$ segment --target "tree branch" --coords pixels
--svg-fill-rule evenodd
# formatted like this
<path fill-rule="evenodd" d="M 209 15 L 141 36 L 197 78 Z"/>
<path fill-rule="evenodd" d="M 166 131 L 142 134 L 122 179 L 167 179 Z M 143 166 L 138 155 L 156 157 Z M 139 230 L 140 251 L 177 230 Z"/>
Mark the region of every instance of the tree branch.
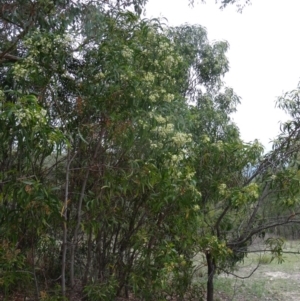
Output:
<path fill-rule="evenodd" d="M 251 272 L 248 276 L 240 276 L 226 270 L 222 268 L 218 267 L 217 268 L 225 273 L 233 276 L 240 279 L 246 279 L 251 277 L 258 268 L 260 265 L 261 264 L 257 264 L 257 265 Z"/>
<path fill-rule="evenodd" d="M 275 223 L 267 225 L 262 226 L 253 230 L 243 237 L 243 235 L 238 241 L 234 242 L 230 242 L 226 245 L 231 248 L 231 247 L 234 248 L 245 243 L 255 235 L 265 230 L 273 228 L 279 226 L 285 225 L 291 223 L 300 223 L 300 220 L 294 220 L 293 218 L 298 215 L 300 215 L 300 212 L 296 213 L 292 214 L 294 215 L 288 215 L 290 216 L 286 217 L 284 221 L 280 222 L 279 221 Z"/>
<path fill-rule="evenodd" d="M 8 61 L 16 62 L 22 59 L 23 58 L 21 58 L 17 56 L 12 55 L 7 53 L 2 53 L 4 52 L 0 53 L 0 63 L 4 62 L 5 60 Z"/>

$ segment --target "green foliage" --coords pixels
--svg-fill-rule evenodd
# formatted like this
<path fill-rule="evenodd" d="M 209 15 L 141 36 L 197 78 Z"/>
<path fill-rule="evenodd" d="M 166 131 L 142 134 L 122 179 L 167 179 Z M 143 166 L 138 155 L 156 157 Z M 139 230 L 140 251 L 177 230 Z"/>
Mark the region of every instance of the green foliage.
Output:
<path fill-rule="evenodd" d="M 61 287 L 60 285 L 56 285 L 52 288 L 51 292 L 47 292 L 46 290 L 42 290 L 40 293 L 40 300 L 45 301 L 68 301 L 68 299 L 62 296 L 61 295 Z"/>
<path fill-rule="evenodd" d="M 277 259 L 278 263 L 280 263 L 284 262 L 283 256 L 283 252 L 284 240 L 281 238 L 270 238 L 266 240 L 266 244 L 270 247 L 272 255 L 272 260 L 275 259 Z"/>
<path fill-rule="evenodd" d="M 25 269 L 24 271 L 25 265 L 25 255 L 21 254 L 20 249 L 16 249 L 13 245 L 3 239 L 0 246 L 0 292 L 4 292 L 4 296 L 7 296 L 17 288 L 20 289 L 24 289 L 26 285 L 30 284 L 31 276 Z"/>
<path fill-rule="evenodd" d="M 258 258 L 258 264 L 265 264 L 263 265 L 270 264 L 272 262 L 273 258 L 273 257 L 268 254 L 263 254 L 262 256 Z"/>
<path fill-rule="evenodd" d="M 1 250 L 2 258 L 11 257 L 0 266 L 3 288 L 7 293 L 17 281 L 24 285 L 28 283 L 25 275 L 31 275 L 32 290 L 44 300 L 57 300 L 68 297 L 68 288 L 74 288 L 78 282 L 88 300 L 111 300 L 117 296 L 129 296 L 130 292 L 145 300 L 159 300 L 174 296 L 182 298 L 203 293 L 201 288 L 197 294 L 193 280 L 195 254 L 210 255 L 213 274 L 230 268 L 245 255 L 253 237 L 278 224 L 288 223 L 291 219 L 281 219 L 274 224 L 269 221 L 266 211 L 271 202 L 276 202 L 276 209 L 291 210 L 298 206 L 299 174 L 294 167 L 296 148 L 289 149 L 290 139 L 280 136 L 271 153 L 262 158 L 262 146 L 256 141 L 247 144 L 240 139 L 238 127 L 232 122 L 230 115 L 235 112 L 240 100 L 231 87 L 225 87 L 222 78 L 229 69 L 226 53 L 228 42 L 209 42 L 205 29 L 200 26 L 182 26 L 174 28 L 161 24 L 159 20 L 147 20 L 140 17 L 144 1 L 101 1 L 97 2 L 41 1 L 34 3 L 18 0 L 8 3 L 5 10 L 0 8 L 0 23 L 6 29 L 1 33 L 0 74 L 0 140 L 0 234 L 5 246 Z M 294 139 L 296 123 L 284 125 L 283 130 Z M 281 245 L 269 241 L 276 257 L 281 257 Z M 296 120 L 295 105 L 285 105 Z M 61 279 L 61 286 L 56 289 L 53 279 Z M 27 25 L 19 20 L 28 20 Z"/>
<path fill-rule="evenodd" d="M 112 277 L 106 282 L 104 283 L 93 283 L 86 286 L 84 290 L 85 293 L 88 301 L 108 301 L 113 299 L 116 294 L 118 282 Z"/>

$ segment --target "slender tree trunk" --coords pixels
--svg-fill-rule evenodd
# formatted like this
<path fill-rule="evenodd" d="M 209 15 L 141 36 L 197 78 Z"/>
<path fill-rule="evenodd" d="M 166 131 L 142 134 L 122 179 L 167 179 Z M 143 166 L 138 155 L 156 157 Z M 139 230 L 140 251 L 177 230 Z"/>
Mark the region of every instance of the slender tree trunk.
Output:
<path fill-rule="evenodd" d="M 89 277 L 91 263 L 92 257 L 92 230 L 90 230 L 88 236 L 88 244 L 87 257 L 87 261 L 85 270 L 82 283 L 83 283 L 83 287 L 87 284 L 88 280 L 88 275 Z"/>
<path fill-rule="evenodd" d="M 101 145 L 102 140 L 100 139 L 98 143 L 92 159 L 87 166 L 87 169 L 82 185 L 79 199 L 77 211 L 77 220 L 75 228 L 70 251 L 71 255 L 69 256 L 71 257 L 70 262 L 70 278 L 71 286 L 73 287 L 75 283 L 75 272 L 74 268 L 75 264 L 75 251 L 77 246 L 78 240 L 78 235 L 81 224 L 82 212 L 82 207 L 88 181 L 90 173 L 90 168 L 89 164 L 95 161 L 99 152 Z M 102 133 L 101 136 L 102 138 Z"/>
<path fill-rule="evenodd" d="M 211 254 L 212 253 L 206 253 L 206 258 L 208 270 L 207 290 L 207 301 L 213 301 L 214 299 L 214 283 L 213 283 L 215 271 L 215 265 L 214 260 Z"/>
<path fill-rule="evenodd" d="M 32 246 L 32 252 L 33 256 L 32 254 L 33 262 L 33 272 L 35 287 L 35 291 L 36 297 L 35 295 L 35 300 L 40 300 L 40 295 L 39 291 L 38 280 L 36 275 L 35 258 L 35 250 Z"/>
<path fill-rule="evenodd" d="M 65 297 L 66 291 L 66 280 L 65 282 L 66 276 L 65 278 L 66 264 L 67 244 L 67 211 L 69 196 L 69 179 L 70 165 L 74 157 L 70 159 L 70 150 L 68 150 L 66 172 L 65 194 L 63 209 L 62 208 L 61 214 L 63 218 L 63 231 L 62 252 L 62 275 L 61 279 L 62 293 L 63 297 Z"/>
<path fill-rule="evenodd" d="M 70 273 L 70 281 L 72 288 L 75 284 L 75 272 L 74 268 L 75 264 L 75 251 L 77 244 L 78 237 L 78 233 L 80 228 L 81 220 L 82 209 L 82 205 L 85 194 L 85 192 L 90 171 L 89 172 L 89 168 L 87 171 L 83 182 L 81 191 L 79 201 L 77 212 L 77 221 L 71 246 Z"/>

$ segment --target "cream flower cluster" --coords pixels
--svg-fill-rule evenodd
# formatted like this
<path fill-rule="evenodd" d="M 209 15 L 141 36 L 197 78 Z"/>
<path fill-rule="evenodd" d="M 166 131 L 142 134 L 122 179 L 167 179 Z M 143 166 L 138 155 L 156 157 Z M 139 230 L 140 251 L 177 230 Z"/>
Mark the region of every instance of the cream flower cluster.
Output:
<path fill-rule="evenodd" d="M 153 129 L 152 132 L 157 133 L 160 137 L 165 138 L 170 135 L 170 134 L 174 132 L 174 124 L 170 123 L 169 123 L 164 126 L 159 126 Z"/>
<path fill-rule="evenodd" d="M 167 122 L 167 119 L 163 117 L 160 115 L 155 115 L 154 117 L 157 122 L 161 124 L 163 124 Z"/>
<path fill-rule="evenodd" d="M 259 193 L 258 190 L 259 188 L 257 184 L 255 183 L 250 183 L 249 185 L 244 188 L 244 192 L 250 197 L 256 199 L 259 197 Z"/>
<path fill-rule="evenodd" d="M 170 102 L 169 103 L 173 101 L 175 97 L 174 95 L 169 93 L 167 94 L 162 94 L 166 91 L 163 89 L 161 89 L 160 93 L 155 93 L 157 92 L 152 93 L 149 97 L 149 100 L 153 103 L 154 103 L 160 100 L 160 99 L 166 102 Z"/>
<path fill-rule="evenodd" d="M 227 185 L 225 183 L 221 183 L 223 184 L 220 184 L 218 188 L 219 194 L 223 196 L 226 195 Z"/>
<path fill-rule="evenodd" d="M 155 79 L 155 75 L 153 73 L 149 72 L 147 72 L 144 77 L 144 81 L 146 82 L 153 83 Z"/>
<path fill-rule="evenodd" d="M 134 53 L 132 49 L 131 49 L 127 46 L 125 46 L 121 52 L 122 56 L 127 59 L 132 59 L 133 55 L 133 53 Z"/>
<path fill-rule="evenodd" d="M 17 120 L 17 124 L 19 124 L 22 126 L 26 126 L 30 125 L 31 122 L 35 122 L 36 124 L 36 126 L 41 125 L 43 125 L 47 123 L 46 114 L 47 114 L 46 110 L 42 109 L 39 110 L 35 109 L 30 110 L 29 108 L 22 108 L 22 109 L 15 111 L 15 116 Z"/>
<path fill-rule="evenodd" d="M 173 101 L 174 99 L 174 95 L 172 94 L 166 94 L 164 98 L 164 101 L 169 102 Z"/>
<path fill-rule="evenodd" d="M 51 36 L 52 35 L 44 35 L 37 29 L 31 36 L 24 40 L 24 46 L 28 48 L 28 54 L 26 58 L 19 62 L 14 65 L 13 70 L 14 75 L 16 79 L 28 79 L 29 76 L 37 73 L 41 74 L 43 72 L 43 68 L 38 65 L 38 56 L 41 54 L 45 56 L 51 56 L 55 55 L 58 56 L 60 49 L 64 48 L 68 48 L 71 44 L 71 36 L 67 34 Z M 55 66 L 54 62 L 52 66 Z"/>
<path fill-rule="evenodd" d="M 218 140 L 217 142 L 212 144 L 212 145 L 218 149 L 220 151 L 222 151 L 224 148 L 224 143 L 222 141 Z"/>
<path fill-rule="evenodd" d="M 182 132 L 176 132 L 174 136 L 173 135 L 172 140 L 177 147 L 181 147 L 187 143 L 192 142 L 192 136 L 191 134 L 187 134 Z"/>

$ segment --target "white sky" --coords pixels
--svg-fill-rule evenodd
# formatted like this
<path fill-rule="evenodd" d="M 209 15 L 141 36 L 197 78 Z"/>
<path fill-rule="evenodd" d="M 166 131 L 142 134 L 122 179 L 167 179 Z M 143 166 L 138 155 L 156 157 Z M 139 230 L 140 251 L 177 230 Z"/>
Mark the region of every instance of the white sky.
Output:
<path fill-rule="evenodd" d="M 238 108 L 238 113 L 234 115 L 234 120 L 239 126 L 242 138 L 247 142 L 257 138 L 267 149 L 271 148 L 270 140 L 274 138 L 279 132 L 279 123 L 287 118 L 283 112 L 278 109 L 274 109 L 276 98 L 286 92 L 296 88 L 300 77 L 300 0 L 252 0 L 252 5 L 245 7 L 242 14 L 238 13 L 234 4 L 221 11 L 214 0 L 206 0 L 206 4 L 197 4 L 192 8 L 188 6 L 188 0 L 149 0 L 146 7 L 147 17 L 157 17 L 162 16 L 167 18 L 170 25 L 179 25 L 184 23 L 199 24 L 207 28 L 209 40 L 228 40 L 230 48 L 227 54 L 230 64 L 230 70 L 225 78 L 226 84 L 234 89 L 238 95 L 242 97 L 242 103 Z"/>

